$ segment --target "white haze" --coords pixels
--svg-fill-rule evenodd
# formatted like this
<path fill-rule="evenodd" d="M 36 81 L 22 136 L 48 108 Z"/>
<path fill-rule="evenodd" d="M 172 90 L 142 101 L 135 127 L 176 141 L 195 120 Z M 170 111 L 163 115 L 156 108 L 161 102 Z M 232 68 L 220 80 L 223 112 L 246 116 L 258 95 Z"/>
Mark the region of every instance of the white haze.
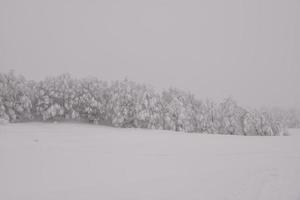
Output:
<path fill-rule="evenodd" d="M 41 79 L 49 75 L 53 75 L 67 72 L 79 77 L 92 75 L 107 80 L 123 79 L 125 77 L 143 83 L 149 83 L 159 88 L 164 88 L 172 86 L 191 91 L 201 98 L 209 98 L 220 100 L 230 95 L 243 105 L 252 106 L 265 106 L 300 107 L 300 38 L 300 0 L 245 0 L 189 1 L 167 0 L 154 0 L 150 1 L 134 0 L 123 1 L 119 0 L 50 0 L 0 0 L 0 72 L 5 72 L 12 69 L 30 79 Z"/>

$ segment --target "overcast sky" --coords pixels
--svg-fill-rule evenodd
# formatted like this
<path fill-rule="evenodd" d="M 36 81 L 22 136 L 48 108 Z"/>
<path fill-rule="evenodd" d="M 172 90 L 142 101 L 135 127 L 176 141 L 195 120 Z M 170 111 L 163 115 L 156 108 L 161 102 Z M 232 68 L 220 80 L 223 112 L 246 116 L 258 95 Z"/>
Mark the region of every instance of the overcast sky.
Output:
<path fill-rule="evenodd" d="M 252 107 L 265 106 L 300 107 L 300 0 L 294 0 L 174 0 L 30 0 L 0 0 L 0 72 L 5 72 L 12 69 L 30 79 L 41 79 L 47 76 L 68 72 L 77 77 L 92 75 L 105 80 L 113 80 L 127 78 L 138 82 L 147 83 L 159 88 L 165 88 L 172 86 L 191 91 L 202 99 L 209 98 L 220 100 L 230 95 L 243 105 Z"/>

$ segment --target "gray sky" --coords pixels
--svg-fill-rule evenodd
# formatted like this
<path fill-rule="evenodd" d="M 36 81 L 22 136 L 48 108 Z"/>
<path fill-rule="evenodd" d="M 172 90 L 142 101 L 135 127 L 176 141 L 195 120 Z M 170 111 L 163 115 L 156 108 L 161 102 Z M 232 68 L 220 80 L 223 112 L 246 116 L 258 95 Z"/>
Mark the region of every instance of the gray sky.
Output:
<path fill-rule="evenodd" d="M 209 98 L 219 100 L 231 95 L 242 105 L 251 106 L 281 106 L 285 107 L 300 106 L 300 0 L 292 0 L 186 0 L 70 0 L 0 0 L 0 72 L 7 72 L 10 68 L 30 79 L 41 79 L 47 76 L 67 72 L 77 77 L 92 75 L 105 80 L 123 79 L 125 76 L 132 80 L 165 88 L 172 86 L 191 91 L 202 99 Z"/>

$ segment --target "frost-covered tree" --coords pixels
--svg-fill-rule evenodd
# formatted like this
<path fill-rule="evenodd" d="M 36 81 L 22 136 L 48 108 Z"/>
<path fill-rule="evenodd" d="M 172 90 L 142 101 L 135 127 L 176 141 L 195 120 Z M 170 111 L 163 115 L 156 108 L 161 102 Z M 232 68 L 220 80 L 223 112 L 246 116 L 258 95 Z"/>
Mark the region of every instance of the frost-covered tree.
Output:
<path fill-rule="evenodd" d="M 164 123 L 164 129 L 170 130 L 190 132 L 194 132 L 196 130 L 195 126 L 196 126 L 194 121 L 196 116 L 196 111 L 197 111 L 192 103 L 196 103 L 193 96 L 192 95 L 182 91 L 174 88 L 171 88 L 168 90 L 163 91 L 162 96 L 163 113 Z"/>
<path fill-rule="evenodd" d="M 76 119 L 79 115 L 74 108 L 74 107 L 77 102 L 77 89 L 78 85 L 77 81 L 73 79 L 68 74 L 64 74 L 57 77 L 50 77 L 45 80 L 38 83 L 36 87 L 36 112 L 37 116 L 39 116 L 44 120 L 55 120 L 72 119 Z"/>
<path fill-rule="evenodd" d="M 93 123 L 99 123 L 103 124 L 107 123 L 108 118 L 108 114 L 107 112 L 108 106 L 110 99 L 109 100 L 108 86 L 106 82 L 98 80 L 99 79 L 93 78 L 87 78 L 80 81 L 78 89 L 76 99 L 75 97 L 76 103 L 74 109 L 79 115 L 81 119 L 86 120 Z"/>
<path fill-rule="evenodd" d="M 129 81 L 126 79 L 123 81 L 117 81 L 113 82 L 109 88 L 109 101 L 107 107 L 108 105 L 108 116 L 112 125 L 118 127 L 137 127 L 136 115 L 137 115 L 136 109 L 137 101 L 137 94 L 135 90 L 136 86 L 137 85 L 133 82 Z"/>
<path fill-rule="evenodd" d="M 4 124 L 9 122 L 9 117 L 7 113 L 6 115 L 6 107 L 5 107 L 1 96 L 0 99 L 0 124 Z"/>
<path fill-rule="evenodd" d="M 183 126 L 183 130 L 187 132 L 196 132 L 201 133 L 199 132 L 204 132 L 204 126 L 203 128 L 204 120 L 204 107 L 203 103 L 195 98 L 195 96 L 190 93 L 185 93 L 184 96 L 184 105 L 183 103 L 184 109 L 184 115 Z"/>
<path fill-rule="evenodd" d="M 250 135 L 267 136 L 274 136 L 281 135 L 285 132 L 285 128 L 280 124 L 280 122 L 273 118 L 271 114 L 267 112 L 255 110 L 250 112 L 246 115 L 245 123 L 246 125 L 246 135 Z"/>
<path fill-rule="evenodd" d="M 136 85 L 135 89 L 136 91 L 136 97 L 137 97 L 135 109 L 136 115 L 136 123 L 137 127 L 144 128 L 157 129 L 161 129 L 163 128 L 161 120 L 162 118 L 162 107 L 161 100 L 159 94 L 155 93 L 153 89 L 144 85 Z"/>
<path fill-rule="evenodd" d="M 156 93 L 151 87 L 126 80 L 120 81 L 115 81 L 109 84 L 96 78 L 75 79 L 67 74 L 47 78 L 39 82 L 27 81 L 21 76 L 16 76 L 12 71 L 7 74 L 0 74 L 0 124 L 7 121 L 14 122 L 28 120 L 32 119 L 37 120 L 67 120 L 86 121 L 94 123 L 105 124 L 118 127 L 132 127 L 162 129 L 188 132 L 229 134 L 234 135 L 282 135 L 285 131 L 285 127 L 297 127 L 300 123 L 300 113 L 295 110 L 291 111 L 275 109 L 247 110 L 239 106 L 232 98 L 228 98 L 219 104 L 209 100 L 204 103 L 196 98 L 192 94 L 173 88 L 165 90 L 161 93 Z"/>
<path fill-rule="evenodd" d="M 247 112 L 246 110 L 237 105 L 237 103 L 231 98 L 226 98 L 219 106 L 219 112 L 218 116 L 219 124 L 219 130 L 218 130 L 220 134 L 243 135 L 245 135 L 245 119 Z"/>
<path fill-rule="evenodd" d="M 271 117 L 278 122 L 279 122 L 284 126 L 290 128 L 300 128 L 300 110 L 294 109 L 290 109 L 272 108 L 265 108 L 261 110 L 263 110 L 273 116 Z"/>
<path fill-rule="evenodd" d="M 255 129 L 256 135 L 266 136 L 274 134 L 272 132 L 272 130 L 270 126 L 269 127 L 268 121 L 266 117 L 266 113 L 263 113 L 258 111 L 254 111 L 253 114 L 253 124 Z"/>
<path fill-rule="evenodd" d="M 216 103 L 211 100 L 209 100 L 207 99 L 204 104 L 203 107 L 203 118 L 202 128 L 203 132 L 205 132 L 213 134 L 218 132 L 219 125 L 218 116 L 218 107 Z"/>
<path fill-rule="evenodd" d="M 30 95 L 30 89 L 27 84 L 27 82 L 23 76 L 16 76 L 12 70 L 7 74 L 0 74 L 0 118 L 3 120 L 8 120 L 12 122 L 28 120 L 31 119 L 31 111 L 32 105 Z"/>

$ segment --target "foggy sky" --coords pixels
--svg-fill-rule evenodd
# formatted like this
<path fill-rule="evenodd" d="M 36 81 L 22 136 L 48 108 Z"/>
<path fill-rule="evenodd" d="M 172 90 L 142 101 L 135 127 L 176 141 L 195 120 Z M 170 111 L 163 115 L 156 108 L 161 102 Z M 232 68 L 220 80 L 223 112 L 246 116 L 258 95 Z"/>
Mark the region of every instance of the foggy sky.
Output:
<path fill-rule="evenodd" d="M 143 83 L 147 83 L 159 88 L 165 88 L 172 86 L 192 92 L 202 99 L 210 98 L 218 101 L 230 95 L 243 105 L 254 107 L 263 106 L 300 107 L 300 0 L 294 0 L 184 0 L 62 0 L 0 0 L 0 72 L 5 72 L 12 69 L 30 79 L 40 80 L 47 76 L 68 72 L 77 77 L 95 76 L 104 80 L 120 80 L 126 77 L 131 80 Z"/>

